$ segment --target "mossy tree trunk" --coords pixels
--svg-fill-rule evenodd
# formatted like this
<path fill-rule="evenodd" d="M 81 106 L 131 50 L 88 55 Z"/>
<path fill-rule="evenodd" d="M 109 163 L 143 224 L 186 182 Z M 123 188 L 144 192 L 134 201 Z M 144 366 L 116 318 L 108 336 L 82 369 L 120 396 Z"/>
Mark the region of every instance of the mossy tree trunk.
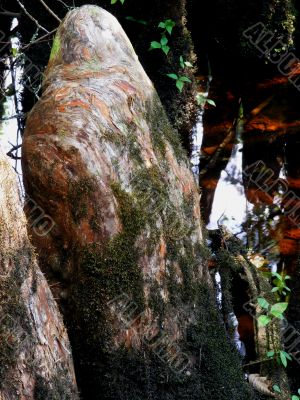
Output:
<path fill-rule="evenodd" d="M 250 397 L 239 363 L 238 357 L 228 340 L 216 306 L 214 288 L 205 263 L 209 255 L 202 239 L 198 188 L 190 171 L 188 160 L 176 134 L 171 127 L 154 87 L 144 71 L 124 31 L 113 16 L 99 7 L 85 6 L 67 14 L 56 35 L 45 76 L 43 95 L 28 117 L 23 146 L 23 163 L 26 191 L 53 219 L 55 226 L 42 240 L 31 230 L 32 238 L 40 256 L 40 262 L 50 282 L 60 282 L 53 289 L 67 322 L 74 354 L 76 371 L 83 398 L 88 399 L 168 399 L 206 400 L 210 398 L 244 400 Z"/>
<path fill-rule="evenodd" d="M 0 344 L 0 398 L 13 400 L 22 399 L 26 400 L 49 399 L 78 399 L 71 352 L 66 331 L 57 307 L 47 283 L 37 265 L 36 256 L 27 236 L 26 223 L 20 200 L 15 176 L 7 159 L 0 150 Z"/>

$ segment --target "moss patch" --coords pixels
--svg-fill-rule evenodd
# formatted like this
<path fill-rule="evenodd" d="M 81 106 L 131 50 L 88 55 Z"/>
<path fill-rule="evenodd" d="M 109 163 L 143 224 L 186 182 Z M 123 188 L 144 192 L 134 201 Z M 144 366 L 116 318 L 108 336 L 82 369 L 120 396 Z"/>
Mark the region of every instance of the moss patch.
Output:
<path fill-rule="evenodd" d="M 94 178 L 81 178 L 77 181 L 73 181 L 69 183 L 68 196 L 71 206 L 71 212 L 75 223 L 79 224 L 82 219 L 87 216 L 88 212 L 88 206 L 90 199 L 91 194 L 95 191 L 96 183 Z"/>
<path fill-rule="evenodd" d="M 14 265 L 13 273 L 7 278 L 0 280 L 0 309 L 1 313 L 0 334 L 0 389 L 3 382 L 7 383 L 5 378 L 6 374 L 15 364 L 21 351 L 28 346 L 28 341 L 31 337 L 31 327 L 26 308 L 21 297 L 21 287 L 25 278 L 24 274 L 26 269 L 22 263 L 27 262 L 33 249 L 24 247 L 23 249 L 19 250 L 18 254 L 14 253 L 5 255 Z"/>
<path fill-rule="evenodd" d="M 52 61 L 58 54 L 61 48 L 61 42 L 59 34 L 56 34 L 55 38 L 54 38 L 51 51 L 49 60 Z"/>
<path fill-rule="evenodd" d="M 67 372 L 62 366 L 59 368 L 60 372 L 53 377 L 50 382 L 40 375 L 36 375 L 35 379 L 34 396 L 34 400 L 71 400 L 77 397 L 77 393 L 74 393 L 73 386 L 72 382 L 69 381 Z"/>
<path fill-rule="evenodd" d="M 134 201 L 130 194 L 126 193 L 117 183 L 113 183 L 111 187 L 116 198 L 119 204 L 119 216 L 122 222 L 123 228 L 121 232 L 113 238 L 104 246 L 93 244 L 89 246 L 85 249 L 82 261 L 82 270 L 89 276 L 97 277 L 102 288 L 107 293 L 108 297 L 113 298 L 119 294 L 124 293 L 134 294 L 135 302 L 138 298 L 141 304 L 142 292 L 142 282 L 141 273 L 138 266 L 139 253 L 135 247 L 135 243 L 137 238 L 145 224 L 145 219 L 143 215 L 143 211 Z"/>
<path fill-rule="evenodd" d="M 189 352 L 198 353 L 197 362 L 198 377 L 194 381 L 194 386 L 199 394 L 198 399 L 203 400 L 215 398 L 219 400 L 224 399 L 243 399 L 247 400 L 251 398 L 248 386 L 244 380 L 240 361 L 236 350 L 227 338 L 224 325 L 216 308 L 215 299 L 208 287 L 199 284 L 197 292 L 198 297 L 196 307 L 198 315 L 198 322 L 189 326 L 187 337 Z"/>

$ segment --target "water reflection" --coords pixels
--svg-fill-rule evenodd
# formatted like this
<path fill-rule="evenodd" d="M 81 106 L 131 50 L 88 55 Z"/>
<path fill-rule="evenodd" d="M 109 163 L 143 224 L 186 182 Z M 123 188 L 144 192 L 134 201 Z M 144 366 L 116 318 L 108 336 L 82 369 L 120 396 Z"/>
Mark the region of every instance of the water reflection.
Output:
<path fill-rule="evenodd" d="M 202 209 L 208 228 L 213 229 L 222 224 L 242 239 L 249 258 L 256 267 L 262 271 L 278 271 L 293 277 L 289 282 L 291 292 L 287 317 L 289 322 L 300 332 L 300 270 L 299 266 L 300 232 L 300 113 L 299 105 L 300 93 L 288 81 L 288 77 L 276 76 L 272 79 L 241 82 L 237 96 L 228 82 L 212 82 L 213 96 L 219 110 L 207 110 L 203 118 L 203 141 L 201 149 L 200 182 L 202 189 Z M 242 126 L 234 123 L 240 97 L 244 113 Z M 210 162 L 222 145 L 217 159 L 214 163 Z M 292 376 L 299 374 L 299 370 L 294 364 Z M 237 297 L 242 294 L 239 286 Z M 262 168 L 253 168 L 259 164 Z"/>
<path fill-rule="evenodd" d="M 17 173 L 20 191 L 24 195 L 22 179 L 21 158 L 21 148 L 23 125 L 22 114 L 21 93 L 22 89 L 21 80 L 23 70 L 22 65 L 18 58 L 19 57 L 17 53 L 20 46 L 19 38 L 13 36 L 10 40 L 11 46 L 10 44 L 11 54 L 9 55 L 5 55 L 1 61 L 3 74 L 1 76 L 0 99 L 3 111 L 1 115 L 0 126 L 0 144 L 4 152 L 10 155 L 9 160 L 12 166 Z M 16 18 L 12 21 L 11 31 L 19 24 Z"/>
<path fill-rule="evenodd" d="M 292 227 L 285 214 L 283 201 L 282 188 L 283 183 L 297 195 L 300 190 L 300 162 L 299 158 L 300 142 L 297 134 L 300 118 L 298 107 L 300 96 L 296 89 L 280 76 L 273 79 L 245 85 L 242 101 L 245 114 L 243 126 L 233 123 L 236 119 L 231 111 L 236 109 L 238 98 L 218 83 L 213 86 L 217 97 L 217 110 L 209 110 L 204 118 L 204 132 L 201 161 L 200 184 L 202 188 L 202 207 L 204 216 L 209 228 L 215 229 L 218 224 L 223 224 L 236 233 L 241 233 L 247 247 L 263 254 L 269 249 L 270 266 L 276 262 L 280 268 L 283 257 L 297 255 L 300 232 L 296 226 Z M 273 190 L 266 191 L 256 186 L 254 177 L 244 174 L 248 167 L 259 161 L 263 162 L 264 166 L 273 172 L 267 181 Z M 210 166 L 211 160 L 223 145 L 217 161 Z M 297 206 L 298 198 L 293 198 L 293 207 Z M 272 252 L 269 244 L 273 243 Z"/>

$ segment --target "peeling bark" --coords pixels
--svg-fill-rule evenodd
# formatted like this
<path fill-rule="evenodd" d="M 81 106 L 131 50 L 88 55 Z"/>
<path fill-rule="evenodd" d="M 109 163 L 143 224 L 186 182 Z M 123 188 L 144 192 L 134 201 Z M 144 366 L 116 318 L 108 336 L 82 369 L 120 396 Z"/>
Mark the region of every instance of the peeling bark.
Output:
<path fill-rule="evenodd" d="M 44 277 L 37 265 L 36 256 L 27 236 L 26 221 L 22 208 L 15 177 L 11 167 L 0 149 L 0 322 L 0 399 L 8 400 L 20 399 L 24 400 L 39 399 L 78 399 L 76 384 L 70 347 L 66 331 L 57 307 L 50 290 Z"/>

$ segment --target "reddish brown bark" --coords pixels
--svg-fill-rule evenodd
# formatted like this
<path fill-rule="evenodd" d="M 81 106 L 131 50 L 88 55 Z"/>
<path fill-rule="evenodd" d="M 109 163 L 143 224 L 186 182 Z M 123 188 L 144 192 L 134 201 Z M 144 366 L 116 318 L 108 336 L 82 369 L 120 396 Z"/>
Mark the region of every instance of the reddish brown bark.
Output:
<path fill-rule="evenodd" d="M 22 209 L 15 177 L 12 169 L 0 149 L 0 298 L 0 398 L 12 400 L 17 399 L 27 400 L 40 399 L 78 399 L 71 351 L 66 331 L 57 307 L 44 277 L 37 265 L 36 256 L 27 236 L 25 216 Z"/>
<path fill-rule="evenodd" d="M 228 397 L 237 398 L 233 394 L 245 390 L 235 356 L 231 354 L 217 316 L 211 281 L 207 273 L 201 229 L 198 188 L 190 171 L 188 161 L 167 118 L 153 86 L 140 64 L 128 39 L 116 19 L 98 7 L 86 6 L 69 13 L 58 30 L 45 76 L 43 96 L 28 117 L 23 148 L 23 163 L 27 193 L 54 219 L 56 225 L 42 240 L 32 231 L 33 240 L 38 250 L 43 268 L 51 282 L 59 280 L 61 286 L 53 288 L 67 320 L 76 362 L 78 377 L 84 398 L 116 399 L 178 399 L 184 395 L 191 399 L 206 395 L 213 387 L 205 389 L 199 379 L 199 331 L 205 318 L 203 312 L 211 313 L 207 320 L 214 328 L 210 334 L 205 333 L 204 341 L 220 329 L 220 354 L 211 355 L 217 345 L 207 345 L 204 358 L 216 364 L 205 370 L 212 380 L 220 371 L 218 360 L 225 354 L 236 367 L 220 380 L 220 385 L 230 383 Z M 130 322 L 117 308 L 130 303 Z M 163 350 L 158 345 L 163 339 L 168 341 Z"/>

